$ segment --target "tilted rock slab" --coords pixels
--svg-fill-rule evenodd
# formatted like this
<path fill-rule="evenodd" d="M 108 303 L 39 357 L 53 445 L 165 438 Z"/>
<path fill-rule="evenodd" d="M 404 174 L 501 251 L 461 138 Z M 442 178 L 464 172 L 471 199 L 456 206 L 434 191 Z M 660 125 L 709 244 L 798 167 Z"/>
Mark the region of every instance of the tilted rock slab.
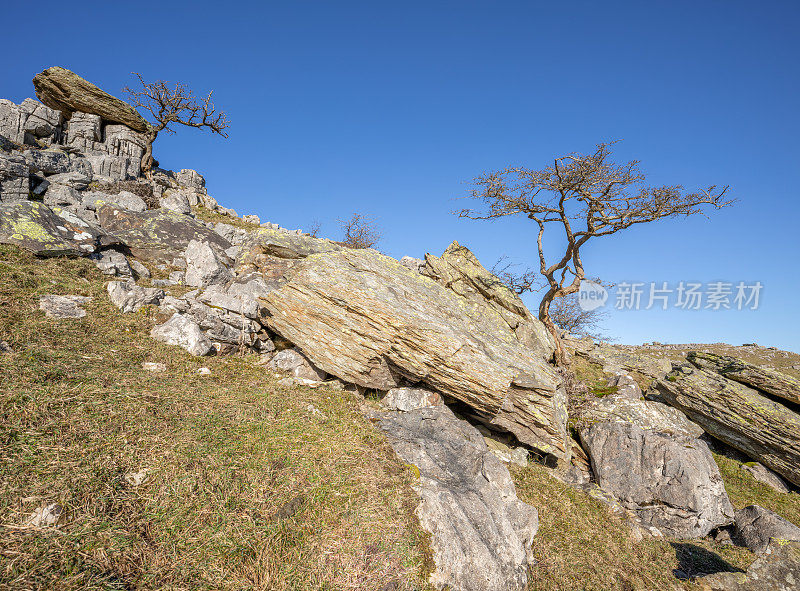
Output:
<path fill-rule="evenodd" d="M 727 378 L 764 392 L 781 398 L 796 404 L 800 404 L 800 381 L 778 371 L 754 365 L 733 357 L 698 351 L 690 351 L 687 355 L 687 359 L 698 368 L 714 371 Z"/>
<path fill-rule="evenodd" d="M 717 373 L 685 365 L 677 366 L 665 379 L 654 382 L 654 388 L 667 403 L 681 410 L 693 421 L 714 437 L 737 449 L 783 476 L 794 484 L 800 485 L 800 415 L 754 390 L 736 382 L 729 380 Z"/>
<path fill-rule="evenodd" d="M 766 549 L 771 538 L 775 539 L 800 541 L 800 528 L 779 515 L 758 505 L 751 505 L 735 512 L 735 527 L 733 539 L 737 542 L 748 547 L 752 552 L 759 553 Z"/>
<path fill-rule="evenodd" d="M 521 442 L 563 459 L 569 456 L 566 429 L 566 397 L 558 375 L 533 350 L 519 342 L 502 319 L 487 312 L 487 308 L 462 297 L 374 250 L 344 250 L 308 256 L 286 272 L 284 284 L 261 298 L 265 323 L 268 327 L 299 347 L 317 367 L 341 379 L 368 388 L 387 390 L 403 385 L 404 379 L 466 403 L 480 414 L 482 421 L 512 432 Z"/>
<path fill-rule="evenodd" d="M 670 436 L 642 429 L 629 423 L 597 423 L 580 432 L 582 443 L 591 459 L 592 469 L 599 486 L 618 500 L 624 508 L 634 511 L 644 524 L 656 528 L 664 534 L 681 538 L 704 537 L 714 528 L 731 523 L 734 517 L 734 509 L 728 497 L 718 468 L 706 443 L 701 440 Z"/>
<path fill-rule="evenodd" d="M 98 115 L 106 121 L 119 123 L 139 132 L 147 132 L 151 127 L 138 112 L 129 104 L 109 94 L 71 71 L 61 67 L 50 67 L 34 77 L 33 82 L 36 94 L 44 105 L 62 112 L 68 119 L 74 111 Z"/>
<path fill-rule="evenodd" d="M 430 580 L 436 589 L 448 588 L 461 591 L 512 591 L 525 589 L 527 584 L 527 569 L 531 556 L 530 548 L 538 527 L 538 511 L 519 500 L 507 468 L 491 453 L 478 430 L 467 422 L 457 418 L 445 405 L 402 412 L 375 413 L 379 428 L 385 432 L 390 444 L 402 461 L 412 465 L 419 471 L 419 480 L 415 487 L 421 499 L 417 512 L 423 528 L 430 533 L 435 567 Z"/>

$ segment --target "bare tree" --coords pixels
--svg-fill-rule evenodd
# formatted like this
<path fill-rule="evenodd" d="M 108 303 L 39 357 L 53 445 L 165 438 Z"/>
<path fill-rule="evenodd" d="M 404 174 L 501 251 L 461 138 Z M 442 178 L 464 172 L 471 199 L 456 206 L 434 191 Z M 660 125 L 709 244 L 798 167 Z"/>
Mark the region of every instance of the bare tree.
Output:
<path fill-rule="evenodd" d="M 369 216 L 362 214 L 355 213 L 347 220 L 338 220 L 340 226 L 343 232 L 342 244 L 351 248 L 361 249 L 375 246 L 381 238 L 382 234 L 374 220 Z"/>
<path fill-rule="evenodd" d="M 544 287 L 543 280 L 535 270 L 528 268 L 521 272 L 515 272 L 513 268 L 519 265 L 509 262 L 507 255 L 503 255 L 492 267 L 490 271 L 495 276 L 505 285 L 518 295 L 528 292 L 538 291 Z"/>
<path fill-rule="evenodd" d="M 565 359 L 550 312 L 553 299 L 577 292 L 585 274 L 580 250 L 590 239 L 611 235 L 634 225 L 671 217 L 687 216 L 703 213 L 703 206 L 719 209 L 733 203 L 725 198 L 728 187 L 720 189 L 714 186 L 686 194 L 682 185 L 648 186 L 636 160 L 617 165 L 610 157 L 612 143 L 599 143 L 592 154 L 585 155 L 573 153 L 555 159 L 553 165 L 539 170 L 514 167 L 484 174 L 476 178 L 468 196 L 483 203 L 484 208 L 480 210 L 465 209 L 457 213 L 460 217 L 483 220 L 518 215 L 526 216 L 538 225 L 537 242 L 540 272 L 548 284 L 539 306 L 539 317 L 556 340 L 556 360 L 564 364 Z M 548 264 L 543 245 L 544 229 L 553 225 L 559 228 L 567 242 L 564 253 L 553 262 Z"/>
<path fill-rule="evenodd" d="M 575 335 L 587 336 L 597 339 L 604 339 L 608 338 L 600 330 L 600 323 L 608 313 L 601 308 L 588 310 L 583 308 L 580 304 L 577 294 L 571 294 L 553 299 L 550 309 L 550 317 L 557 328 Z"/>
<path fill-rule="evenodd" d="M 322 223 L 316 219 L 312 221 L 308 233 L 308 235 L 314 238 L 318 238 L 322 227 Z"/>
<path fill-rule="evenodd" d="M 128 87 L 123 88 L 133 106 L 150 115 L 150 128 L 145 133 L 148 143 L 141 164 L 141 169 L 144 175 L 150 178 L 154 164 L 152 146 L 160 132 L 175 133 L 174 124 L 203 129 L 204 128 L 223 137 L 229 137 L 225 131 L 229 126 L 226 115 L 223 111 L 217 112 L 212 99 L 213 90 L 204 99 L 196 99 L 192 91 L 184 84 L 176 83 L 172 89 L 169 82 L 160 80 L 150 83 L 145 82 L 141 74 L 133 73 L 140 80 L 141 90 L 134 90 Z"/>

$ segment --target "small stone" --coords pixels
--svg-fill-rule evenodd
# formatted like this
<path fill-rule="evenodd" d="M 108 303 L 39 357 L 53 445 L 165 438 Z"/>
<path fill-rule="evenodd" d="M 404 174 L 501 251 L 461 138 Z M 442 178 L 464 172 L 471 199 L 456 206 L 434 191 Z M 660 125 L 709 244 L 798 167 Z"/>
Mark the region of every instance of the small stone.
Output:
<path fill-rule="evenodd" d="M 63 508 L 59 503 L 54 503 L 49 505 L 38 508 L 33 512 L 24 525 L 37 528 L 56 527 L 63 513 Z"/>
<path fill-rule="evenodd" d="M 196 373 L 199 375 L 209 375 L 213 372 L 207 367 L 202 367 L 198 369 L 197 368 Z"/>
<path fill-rule="evenodd" d="M 90 302 L 93 298 L 74 295 L 45 295 L 40 298 L 39 303 L 40 310 L 44 311 L 46 316 L 52 318 L 64 319 L 73 318 L 81 318 L 86 316 L 86 310 L 79 306 Z"/>
<path fill-rule="evenodd" d="M 157 362 L 142 362 L 142 368 L 148 371 L 155 373 L 161 373 L 166 372 L 167 368 L 165 364 Z"/>
<path fill-rule="evenodd" d="M 151 470 L 147 468 L 144 468 L 136 472 L 129 472 L 124 475 L 125 481 L 129 484 L 134 487 L 142 485 L 146 480 Z"/>

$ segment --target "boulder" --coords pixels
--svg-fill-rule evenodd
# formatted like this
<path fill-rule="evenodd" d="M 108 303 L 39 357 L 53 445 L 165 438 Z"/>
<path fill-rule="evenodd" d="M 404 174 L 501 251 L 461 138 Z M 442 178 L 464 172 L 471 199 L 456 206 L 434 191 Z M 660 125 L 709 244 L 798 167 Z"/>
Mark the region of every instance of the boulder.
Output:
<path fill-rule="evenodd" d="M 800 543 L 781 540 L 772 540 L 764 552 L 751 564 L 746 573 L 721 572 L 697 578 L 695 582 L 701 591 L 797 591 L 800 580 Z"/>
<path fill-rule="evenodd" d="M 435 392 L 419 388 L 412 388 L 405 387 L 390 389 L 381 400 L 381 404 L 389 410 L 408 412 L 419 409 L 440 406 L 444 403 L 441 396 Z"/>
<path fill-rule="evenodd" d="M 434 281 L 373 250 L 332 248 L 332 252 L 322 252 L 295 263 L 277 282 L 282 286 L 261 297 L 263 321 L 270 329 L 301 348 L 316 366 L 348 383 L 381 390 L 402 386 L 406 381 L 462 401 L 474 409 L 483 422 L 515 434 L 521 442 L 563 459 L 569 455 L 566 430 L 566 396 L 556 371 L 527 346 L 519 341 L 499 314 L 492 314 L 486 305 L 476 304 Z M 326 242 L 302 236 L 283 235 L 287 240 L 272 252 L 292 252 L 330 246 Z"/>
<path fill-rule="evenodd" d="M 45 150 L 33 149 L 28 149 L 23 152 L 23 156 L 28 166 L 29 174 L 49 175 L 60 174 L 70 172 L 70 160 L 68 155 L 63 151 L 52 149 Z"/>
<path fill-rule="evenodd" d="M 58 207 L 51 208 L 43 204 L 29 201 L 20 202 L 0 205 L 0 243 L 15 244 L 40 256 L 73 256 L 93 253 L 97 248 L 119 244 L 118 240 L 113 236 L 69 211 Z"/>
<path fill-rule="evenodd" d="M 139 261 L 132 259 L 128 261 L 131 268 L 138 278 L 151 278 L 151 273 L 147 267 Z"/>
<path fill-rule="evenodd" d="M 191 208 L 188 199 L 185 194 L 177 191 L 169 191 L 159 202 L 160 207 L 165 208 L 177 213 L 186 215 L 191 213 Z"/>
<path fill-rule="evenodd" d="M 800 381 L 790 376 L 775 370 L 751 364 L 733 357 L 698 351 L 689 351 L 686 358 L 698 368 L 714 371 L 727 378 L 769 394 L 786 400 L 795 404 L 800 404 Z"/>
<path fill-rule="evenodd" d="M 68 118 L 76 111 L 98 115 L 106 121 L 122 124 L 138 132 L 147 132 L 151 127 L 132 106 L 116 98 L 69 70 L 59 67 L 51 67 L 36 75 L 33 80 L 36 96 L 47 106 L 62 112 Z"/>
<path fill-rule="evenodd" d="M 679 409 L 711 435 L 780 474 L 793 483 L 800 485 L 800 416 L 784 406 L 737 382 L 729 380 L 717 373 L 687 365 L 678 365 L 667 377 L 654 383 L 654 389 L 662 399 L 672 406 Z"/>
<path fill-rule="evenodd" d="M 91 166 L 93 175 L 111 181 L 122 181 L 135 179 L 139 176 L 141 167 L 141 162 L 139 158 L 98 153 L 94 153 L 86 155 L 86 160 Z"/>
<path fill-rule="evenodd" d="M 714 528 L 729 524 L 733 521 L 734 510 L 726 493 L 719 470 L 706 443 L 698 439 L 678 438 L 643 429 L 628 423 L 596 423 L 580 431 L 581 441 L 591 460 L 592 471 L 600 488 L 615 497 L 622 506 L 634 512 L 646 526 L 654 527 L 666 535 L 682 538 L 704 537 Z"/>
<path fill-rule="evenodd" d="M 556 347 L 548 331 L 541 322 L 533 317 L 519 296 L 494 275 L 482 266 L 475 255 L 467 248 L 454 241 L 444 252 L 440 258 L 426 253 L 425 266 L 419 271 L 474 304 L 487 309 L 486 313 L 493 313 L 505 322 L 518 340 L 537 352 L 543 359 L 551 359 Z"/>
<path fill-rule="evenodd" d="M 92 149 L 95 144 L 102 141 L 101 121 L 101 117 L 98 115 L 76 111 L 72 115 L 68 123 L 67 130 L 67 144 L 80 149 Z"/>
<path fill-rule="evenodd" d="M 466 421 L 456 418 L 445 405 L 402 412 L 376 413 L 375 418 L 400 460 L 412 466 L 419 479 L 414 488 L 421 499 L 417 511 L 422 527 L 431 534 L 431 545 L 435 567 L 429 580 L 435 589 L 449 588 L 464 591 L 499 591 L 522 590 L 526 588 L 528 565 L 532 562 L 531 545 L 538 528 L 537 510 L 519 500 L 508 470 L 488 449 L 480 433 Z"/>
<path fill-rule="evenodd" d="M 120 308 L 123 313 L 135 312 L 145 305 L 158 305 L 165 296 L 165 292 L 161 289 L 138 286 L 133 280 L 127 281 L 112 281 L 108 283 L 107 290 L 110 298 L 113 304 Z"/>
<path fill-rule="evenodd" d="M 93 179 L 92 175 L 85 172 L 77 171 L 70 171 L 72 172 L 61 173 L 50 176 L 47 180 L 51 185 L 64 185 L 80 191 L 86 189 Z"/>
<path fill-rule="evenodd" d="M 208 243 L 192 239 L 187 245 L 184 255 L 187 265 L 185 277 L 185 283 L 190 286 L 203 287 L 229 281 L 232 277 L 231 273 L 223 263 L 220 257 Z"/>
<path fill-rule="evenodd" d="M 115 235 L 127 246 L 134 257 L 147 261 L 163 261 L 168 262 L 178 256 L 182 256 L 191 240 L 206 242 L 221 253 L 232 245 L 216 233 L 200 223 L 186 216 L 168 210 L 160 209 L 137 212 L 125 210 L 111 203 L 106 203 L 97 208 L 99 222 L 102 227 Z"/>
<path fill-rule="evenodd" d="M 608 386 L 617 387 L 617 395 L 634 400 L 639 400 L 642 396 L 641 388 L 633 377 L 626 373 L 620 372 L 611 377 L 607 382 Z"/>
<path fill-rule="evenodd" d="M 301 352 L 295 349 L 286 349 L 275 354 L 267 365 L 268 368 L 280 371 L 289 374 L 293 377 L 303 380 L 322 381 L 326 379 L 326 374 L 313 365 Z"/>
<path fill-rule="evenodd" d="M 151 330 L 151 336 L 155 339 L 173 345 L 181 346 L 191 354 L 195 356 L 201 356 L 209 354 L 213 351 L 213 346 L 211 342 L 202 332 L 199 326 L 193 321 L 179 313 L 175 313 L 172 317 L 163 324 L 155 327 Z"/>
<path fill-rule="evenodd" d="M 86 310 L 79 306 L 89 303 L 93 298 L 84 296 L 72 295 L 43 295 L 39 301 L 39 306 L 40 310 L 44 311 L 46 316 L 51 318 L 64 319 L 81 318 L 86 316 Z"/>
<path fill-rule="evenodd" d="M 784 494 L 790 493 L 790 491 L 784 480 L 779 476 L 759 463 L 755 462 L 749 462 L 742 465 L 741 469 L 751 474 L 755 480 L 767 485 L 777 492 Z"/>
<path fill-rule="evenodd" d="M 0 203 L 8 203 L 28 200 L 30 187 L 28 166 L 24 156 L 17 154 L 6 154 L 0 150 Z"/>
<path fill-rule="evenodd" d="M 83 198 L 77 190 L 67 185 L 55 184 L 50 184 L 47 188 L 43 198 L 43 203 L 48 206 L 73 207 L 82 206 Z"/>
<path fill-rule="evenodd" d="M 50 138 L 56 135 L 60 135 L 60 128 L 62 121 L 62 115 L 60 111 L 50 108 L 35 100 L 27 97 L 19 106 L 20 110 L 27 115 L 24 124 L 24 131 L 37 138 Z"/>
<path fill-rule="evenodd" d="M 133 277 L 133 272 L 131 266 L 127 258 L 123 253 L 112 249 L 94 253 L 89 257 L 95 264 L 102 274 L 114 276 Z"/>
<path fill-rule="evenodd" d="M 749 548 L 752 552 L 759 553 L 766 549 L 769 544 L 770 539 L 800 541 L 800 528 L 777 514 L 758 505 L 751 505 L 735 512 L 735 525 L 733 539 L 738 543 Z"/>
<path fill-rule="evenodd" d="M 424 269 L 425 265 L 425 261 L 422 259 L 416 258 L 409 256 L 405 256 L 400 259 L 401 264 L 414 271 L 421 273 Z"/>
<path fill-rule="evenodd" d="M 0 99 L 0 137 L 21 146 L 25 141 L 25 123 L 27 118 L 27 114 L 21 110 L 19 106 L 7 99 Z"/>
<path fill-rule="evenodd" d="M 183 169 L 178 172 L 175 175 L 177 182 L 185 186 L 205 194 L 205 180 L 203 176 L 196 171 L 191 169 Z"/>

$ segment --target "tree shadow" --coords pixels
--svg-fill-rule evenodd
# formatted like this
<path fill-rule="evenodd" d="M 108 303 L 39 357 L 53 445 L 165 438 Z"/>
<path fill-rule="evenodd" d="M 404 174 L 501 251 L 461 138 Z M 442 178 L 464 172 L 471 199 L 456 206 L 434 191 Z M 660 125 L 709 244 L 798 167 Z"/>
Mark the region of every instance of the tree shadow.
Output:
<path fill-rule="evenodd" d="M 671 542 L 671 545 L 674 549 L 679 563 L 678 568 L 673 570 L 673 574 L 680 579 L 690 579 L 699 575 L 710 574 L 721 572 L 744 572 L 744 571 L 732 565 L 718 555 L 706 549 L 694 544 L 678 542 Z"/>

